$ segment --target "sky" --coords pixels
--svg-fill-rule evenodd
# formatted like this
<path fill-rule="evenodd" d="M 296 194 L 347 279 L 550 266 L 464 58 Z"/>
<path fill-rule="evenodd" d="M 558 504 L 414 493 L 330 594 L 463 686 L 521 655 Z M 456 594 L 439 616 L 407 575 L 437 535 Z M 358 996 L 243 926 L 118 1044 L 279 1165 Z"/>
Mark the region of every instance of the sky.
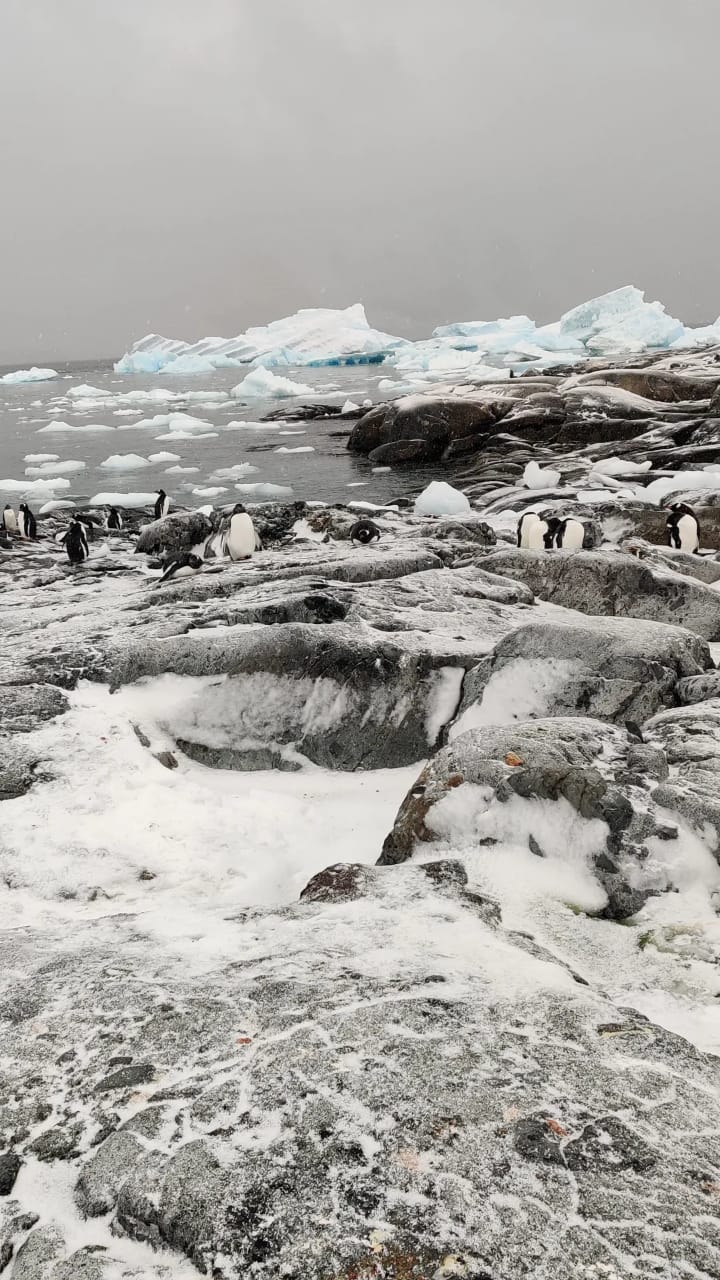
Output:
<path fill-rule="evenodd" d="M 204 335 L 231 335 L 304 307 L 364 304 L 373 326 L 411 337 L 427 335 L 436 324 L 526 312 L 541 321 L 554 320 L 573 303 L 632 282 L 689 324 L 713 321 L 720 312 L 716 243 L 720 221 L 717 85 L 720 4 L 713 0 L 301 0 L 2 0 L 0 7 L 0 363 L 119 355 L 148 331 L 193 340 Z"/>

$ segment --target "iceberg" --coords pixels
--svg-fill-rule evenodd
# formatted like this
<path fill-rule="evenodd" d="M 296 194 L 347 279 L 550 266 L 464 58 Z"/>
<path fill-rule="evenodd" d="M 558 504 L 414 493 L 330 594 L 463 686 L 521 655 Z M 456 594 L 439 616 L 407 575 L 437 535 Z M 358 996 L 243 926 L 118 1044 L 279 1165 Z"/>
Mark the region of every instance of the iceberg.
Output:
<path fill-rule="evenodd" d="M 25 463 L 34 464 L 49 462 L 54 462 L 59 460 L 59 455 L 44 453 L 37 453 L 25 455 L 24 459 Z"/>
<path fill-rule="evenodd" d="M 141 469 L 150 465 L 147 459 L 137 454 L 130 453 L 123 455 L 112 455 L 103 461 L 100 465 L 102 469 L 127 471 Z"/>
<path fill-rule="evenodd" d="M 291 487 L 268 483 L 257 482 L 259 483 L 235 484 L 235 489 L 252 500 L 259 502 L 266 500 L 281 500 L 293 497 L 293 491 Z"/>
<path fill-rule="evenodd" d="M 132 492 L 128 493 L 114 492 L 101 492 L 93 496 L 90 500 L 89 506 L 119 506 L 125 508 L 130 508 L 151 506 L 155 503 L 157 496 L 157 491 L 153 492 Z"/>
<path fill-rule="evenodd" d="M 345 309 L 316 308 L 303 310 L 264 326 L 253 327 L 233 338 L 209 337 L 190 343 L 151 334 L 136 342 L 114 366 L 118 373 L 170 373 L 195 374 L 252 364 L 271 366 L 305 365 L 315 366 L 371 363 L 380 361 L 397 348 L 406 345 L 407 340 L 372 329 L 368 323 L 362 304 L 357 303 Z"/>
<path fill-rule="evenodd" d="M 70 488 L 70 481 L 61 477 L 44 477 L 33 480 L 29 479 L 20 480 L 10 479 L 0 479 L 0 492 L 16 492 L 26 494 L 40 494 L 47 493 L 52 494 L 53 490 Z"/>
<path fill-rule="evenodd" d="M 295 382 L 290 379 L 274 374 L 264 367 L 260 367 L 247 374 L 243 381 L 231 389 L 231 394 L 238 398 L 253 398 L 257 397 L 274 398 L 281 398 L 314 394 L 314 389 L 307 385 Z"/>
<path fill-rule="evenodd" d="M 29 369 L 13 371 L 6 374 L 0 377 L 0 383 L 10 385 L 43 381 L 58 378 L 60 375 L 53 369 L 34 367 Z"/>
<path fill-rule="evenodd" d="M 35 465 L 25 467 L 25 474 L 32 477 L 42 477 L 56 475 L 67 475 L 77 473 L 84 470 L 86 466 L 85 461 L 75 460 L 69 460 L 62 462 L 54 459 Z"/>

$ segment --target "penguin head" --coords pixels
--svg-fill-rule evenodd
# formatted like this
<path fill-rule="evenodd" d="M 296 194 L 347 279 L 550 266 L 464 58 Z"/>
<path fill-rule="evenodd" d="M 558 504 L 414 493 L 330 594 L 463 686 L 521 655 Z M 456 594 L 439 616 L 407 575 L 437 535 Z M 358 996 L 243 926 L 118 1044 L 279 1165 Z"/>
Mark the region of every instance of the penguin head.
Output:
<path fill-rule="evenodd" d="M 245 506 L 241 503 L 236 503 L 233 508 L 231 515 L 245 514 L 246 510 Z"/>
<path fill-rule="evenodd" d="M 203 562 L 201 558 L 194 554 L 189 554 L 187 563 L 189 567 L 193 569 L 201 569 Z"/>
<path fill-rule="evenodd" d="M 164 490 L 164 489 L 161 488 L 157 493 L 157 498 L 161 500 L 162 500 L 167 496 Z"/>
<path fill-rule="evenodd" d="M 27 502 L 22 501 L 19 506 L 19 510 L 25 514 L 27 514 L 29 510 Z"/>

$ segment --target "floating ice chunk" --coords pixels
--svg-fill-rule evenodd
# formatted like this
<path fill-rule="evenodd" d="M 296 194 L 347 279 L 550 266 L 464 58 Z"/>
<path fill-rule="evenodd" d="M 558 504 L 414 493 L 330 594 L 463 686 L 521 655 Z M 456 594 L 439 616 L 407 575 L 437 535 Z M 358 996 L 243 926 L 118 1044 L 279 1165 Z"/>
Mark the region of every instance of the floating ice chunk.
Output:
<path fill-rule="evenodd" d="M 196 466 L 173 465 L 165 470 L 165 474 L 169 475 L 174 474 L 190 474 L 199 472 L 200 468 Z"/>
<path fill-rule="evenodd" d="M 465 494 L 443 481 L 432 481 L 416 499 L 414 509 L 416 515 L 425 516 L 435 516 L 464 514 L 471 510 L 470 502 Z"/>
<path fill-rule="evenodd" d="M 57 378 L 60 376 L 55 370 L 47 368 L 41 368 L 33 366 L 29 369 L 16 371 L 8 373 L 0 377 L 0 383 L 10 385 L 43 381 Z"/>
<path fill-rule="evenodd" d="M 629 475 L 633 473 L 643 473 L 652 469 L 652 461 L 637 462 L 627 459 L 613 456 L 594 463 L 592 468 L 593 472 L 610 476 L 623 475 Z"/>
<path fill-rule="evenodd" d="M 59 455 L 43 453 L 25 455 L 24 460 L 27 463 L 34 464 L 58 461 L 59 459 Z"/>
<path fill-rule="evenodd" d="M 39 508 L 39 514 L 43 515 L 50 514 L 55 511 L 75 508 L 76 505 L 74 501 L 69 499 L 51 499 Z"/>
<path fill-rule="evenodd" d="M 125 471 L 146 468 L 149 464 L 148 459 L 133 453 L 122 455 L 116 454 L 109 457 L 100 464 L 101 468 L 111 470 L 118 470 Z"/>
<path fill-rule="evenodd" d="M 313 446 L 300 446 L 294 447 L 280 446 L 274 450 L 274 453 L 279 454 L 295 454 L 312 452 L 316 451 Z"/>
<path fill-rule="evenodd" d="M 199 432 L 182 429 L 180 430 L 171 430 L 154 438 L 159 442 L 163 442 L 183 440 L 198 440 L 215 438 L 220 434 L 216 431 Z"/>
<path fill-rule="evenodd" d="M 219 480 L 231 480 L 235 481 L 246 475 L 257 473 L 258 468 L 250 463 L 238 463 L 226 468 L 216 470 L 213 474 L 212 479 Z"/>
<path fill-rule="evenodd" d="M 0 491 L 41 494 L 47 492 L 51 493 L 55 490 L 70 488 L 70 481 L 61 477 L 43 477 L 34 480 L 26 479 L 22 480 L 8 479 L 0 479 Z"/>
<path fill-rule="evenodd" d="M 86 466 L 85 462 L 78 460 L 69 460 L 61 462 L 54 459 L 38 465 L 26 467 L 25 474 L 29 476 L 40 477 L 44 477 L 50 475 L 65 475 L 77 473 L 84 470 Z"/>
<path fill-rule="evenodd" d="M 227 491 L 227 487 L 203 487 L 193 488 L 192 491 L 193 495 L 209 498 L 214 498 L 219 496 Z"/>
<path fill-rule="evenodd" d="M 90 506 L 99 506 L 112 505 L 127 508 L 153 506 L 157 497 L 157 492 L 132 492 L 128 493 L 112 492 L 101 492 L 91 497 Z"/>
<path fill-rule="evenodd" d="M 291 487 L 268 483 L 258 482 L 256 483 L 236 484 L 235 489 L 239 492 L 256 501 L 271 500 L 280 500 L 293 497 L 293 491 Z"/>
<path fill-rule="evenodd" d="M 314 389 L 307 385 L 295 382 L 290 379 L 274 374 L 270 371 L 262 367 L 249 372 L 242 382 L 231 388 L 231 395 L 240 398 L 254 397 L 273 398 L 281 398 L 314 394 Z"/>
<path fill-rule="evenodd" d="M 180 455 L 169 452 L 160 452 L 148 455 L 148 460 L 150 463 L 177 462 L 180 460 Z"/>
<path fill-rule="evenodd" d="M 115 365 L 115 371 L 123 373 L 147 373 L 170 370 L 181 361 L 180 371 L 203 371 L 255 362 L 266 367 L 296 365 L 335 365 L 374 362 L 406 343 L 405 339 L 395 337 L 370 328 L 361 303 L 343 309 L 306 309 L 263 326 L 253 327 L 234 338 L 209 337 L 192 344 L 151 334 L 137 342 Z"/>
<path fill-rule="evenodd" d="M 54 433 L 58 434 L 85 433 L 97 433 L 111 431 L 115 428 L 108 425 L 102 424 L 72 424 L 62 421 L 53 421 L 38 430 L 37 434 Z"/>
<path fill-rule="evenodd" d="M 341 414 L 347 414 L 354 413 L 360 409 L 360 406 L 350 399 L 347 398 L 341 409 Z"/>
<path fill-rule="evenodd" d="M 551 489 L 557 487 L 560 482 L 561 473 L 551 468 L 542 468 L 534 461 L 529 461 L 524 470 L 523 479 L 525 486 L 531 489 Z"/>

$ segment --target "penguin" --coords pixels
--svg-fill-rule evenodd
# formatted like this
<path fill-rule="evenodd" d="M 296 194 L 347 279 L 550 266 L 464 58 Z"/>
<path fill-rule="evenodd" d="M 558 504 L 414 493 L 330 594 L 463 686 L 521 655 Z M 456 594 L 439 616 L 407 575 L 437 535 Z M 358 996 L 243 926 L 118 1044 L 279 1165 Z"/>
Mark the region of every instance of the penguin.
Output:
<path fill-rule="evenodd" d="M 557 536 L 563 521 L 557 517 L 548 517 L 542 522 L 543 530 L 543 548 L 550 549 L 557 545 Z"/>
<path fill-rule="evenodd" d="M 14 509 L 10 504 L 6 504 L 3 511 L 2 522 L 2 526 L 8 534 L 13 534 L 17 532 L 17 521 Z"/>
<path fill-rule="evenodd" d="M 242 504 L 238 503 L 234 506 L 227 531 L 224 540 L 224 552 L 234 561 L 249 558 L 255 550 L 260 550 L 262 546 L 251 519 Z"/>
<path fill-rule="evenodd" d="M 349 537 L 352 544 L 370 545 L 374 541 L 380 540 L 381 532 L 377 525 L 370 518 L 364 518 L 357 521 L 351 528 Z"/>
<path fill-rule="evenodd" d="M 121 530 L 123 526 L 123 520 L 117 508 L 113 506 L 109 509 L 107 517 L 106 526 L 108 530 Z"/>
<path fill-rule="evenodd" d="M 164 490 L 160 489 L 157 494 L 157 498 L 154 507 L 154 514 L 156 520 L 162 519 L 168 514 L 170 506 L 170 499 Z"/>
<path fill-rule="evenodd" d="M 569 551 L 578 551 L 583 549 L 586 536 L 586 526 L 578 520 L 571 517 L 560 520 L 554 534 L 554 543 L 555 547 Z"/>
<path fill-rule="evenodd" d="M 687 505 L 683 503 L 672 504 L 666 522 L 666 531 L 669 546 L 690 553 L 697 553 L 699 549 L 699 521 L 694 511 Z"/>
<path fill-rule="evenodd" d="M 526 511 L 520 517 L 517 524 L 517 547 L 522 548 L 529 549 L 531 530 L 537 525 L 541 523 L 540 518 L 536 512 L 532 511 Z"/>
<path fill-rule="evenodd" d="M 192 576 L 203 568 L 203 560 L 192 552 L 171 557 L 164 562 L 162 575 L 156 585 L 161 585 L 171 580 Z"/>
<path fill-rule="evenodd" d="M 89 549 L 85 526 L 77 514 L 72 520 L 65 534 L 62 539 L 68 558 L 73 565 L 82 563 L 89 555 Z"/>
<path fill-rule="evenodd" d="M 25 501 L 20 504 L 18 515 L 18 526 L 21 538 L 33 540 L 37 539 L 37 523 L 34 515 Z"/>

